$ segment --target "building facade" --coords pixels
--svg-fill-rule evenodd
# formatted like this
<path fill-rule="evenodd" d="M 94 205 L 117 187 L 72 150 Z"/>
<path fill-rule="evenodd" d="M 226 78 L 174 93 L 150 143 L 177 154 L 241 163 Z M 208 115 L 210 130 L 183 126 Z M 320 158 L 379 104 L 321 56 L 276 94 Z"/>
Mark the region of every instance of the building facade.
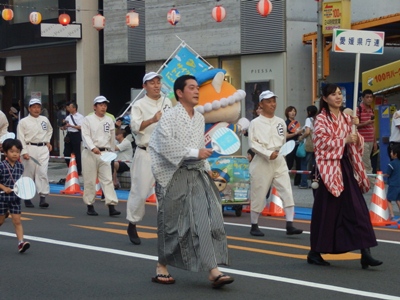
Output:
<path fill-rule="evenodd" d="M 183 40 L 212 65 L 227 70 L 226 77 L 236 88 L 246 90 L 247 96 L 241 113 L 251 120 L 253 107 L 252 96 L 257 89 L 271 89 L 279 96 L 277 115 L 284 117 L 284 109 L 290 104 L 298 109 L 298 119 L 302 124 L 306 117 L 305 108 L 312 103 L 311 80 L 312 58 L 311 47 L 302 43 L 303 35 L 317 30 L 317 17 L 318 1 L 272 0 L 273 8 L 271 14 L 265 18 L 259 15 L 256 8 L 258 0 L 225 0 L 218 2 L 226 9 L 227 17 L 219 24 L 211 18 L 211 10 L 218 3 L 210 0 L 190 1 L 184 0 L 166 1 L 149 0 L 143 1 L 117 0 L 10 0 L 4 2 L 13 5 L 14 21 L 0 20 L 0 107 L 6 114 L 12 105 L 17 106 L 19 101 L 26 105 L 32 96 L 40 97 L 54 127 L 57 128 L 57 112 L 61 103 L 68 101 L 77 101 L 80 113 L 87 114 L 92 111 L 92 99 L 101 93 L 111 101 L 110 112 L 119 116 L 126 102 L 131 101 L 131 89 L 141 89 L 143 74 L 148 71 L 157 71 Z M 41 37 L 40 26 L 29 24 L 28 15 L 34 9 L 41 12 L 45 23 L 58 23 L 58 15 L 64 11 L 71 16 L 71 21 L 81 25 L 81 39 L 63 39 L 55 37 Z M 351 0 L 352 22 L 384 16 L 400 10 L 400 0 L 385 0 L 385 5 L 378 5 L 372 0 Z M 354 59 L 352 54 L 331 53 L 330 58 L 330 75 L 326 80 L 330 82 L 352 82 L 354 78 Z M 398 47 L 386 47 L 382 56 L 361 57 L 360 72 L 398 60 Z M 125 14 L 132 9 L 139 13 L 140 23 L 138 27 L 130 28 L 125 25 Z M 175 6 L 181 14 L 181 21 L 175 27 L 167 22 L 167 12 Z M 92 17 L 100 12 L 106 17 L 105 30 L 97 31 L 92 26 Z M 62 133 L 58 132 L 53 136 L 54 154 L 62 153 Z M 26 114 L 26 109 L 22 109 L 22 114 Z"/>

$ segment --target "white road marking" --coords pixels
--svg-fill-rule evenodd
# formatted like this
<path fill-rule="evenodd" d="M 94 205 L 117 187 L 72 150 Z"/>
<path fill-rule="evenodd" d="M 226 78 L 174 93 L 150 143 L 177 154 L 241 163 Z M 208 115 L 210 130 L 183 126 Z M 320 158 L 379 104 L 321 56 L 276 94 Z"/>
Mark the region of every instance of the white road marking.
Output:
<path fill-rule="evenodd" d="M 345 288 L 337 286 L 317 283 L 313 282 L 282 277 L 258 273 L 226 268 L 219 268 L 222 272 L 255 278 L 263 279 L 273 281 L 281 282 L 314 288 L 355 295 L 380 299 L 400 299 L 400 297 L 386 294 L 363 291 L 355 289 Z M 159 259 L 155 256 L 142 254 L 120 250 L 110 248 L 100 247 L 76 243 L 68 242 L 57 240 L 26 235 L 24 237 L 28 240 L 63 246 L 101 252 L 142 259 L 156 261 Z M 11 237 L 15 237 L 16 235 L 12 233 L 4 232 L 0 231 L 0 235 Z"/>

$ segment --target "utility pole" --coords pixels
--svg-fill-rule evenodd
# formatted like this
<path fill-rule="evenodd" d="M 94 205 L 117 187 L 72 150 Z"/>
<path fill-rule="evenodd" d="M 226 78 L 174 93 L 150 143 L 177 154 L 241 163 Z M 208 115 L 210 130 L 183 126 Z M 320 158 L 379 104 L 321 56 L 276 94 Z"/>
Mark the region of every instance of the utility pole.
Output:
<path fill-rule="evenodd" d="M 317 15 L 318 15 L 317 36 L 317 92 L 316 94 L 319 98 L 322 85 L 323 80 L 324 82 L 323 71 L 323 56 L 324 40 L 322 32 L 323 13 L 322 8 L 323 10 L 323 0 L 319 0 L 317 3 L 318 7 Z"/>

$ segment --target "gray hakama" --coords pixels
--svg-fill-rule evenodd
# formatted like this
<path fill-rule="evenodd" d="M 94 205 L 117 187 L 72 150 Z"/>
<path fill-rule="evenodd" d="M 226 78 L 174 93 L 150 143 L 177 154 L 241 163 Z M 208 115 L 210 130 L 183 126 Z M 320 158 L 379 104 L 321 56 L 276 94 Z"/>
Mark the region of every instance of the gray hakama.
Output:
<path fill-rule="evenodd" d="M 191 149 L 205 149 L 204 130 L 204 117 L 196 111 L 191 118 L 182 104 L 178 104 L 164 113 L 152 134 L 149 145 L 152 167 L 152 171 L 156 180 L 156 194 L 158 201 L 158 245 L 159 263 L 193 271 L 209 271 L 218 265 L 228 263 L 228 256 L 226 234 L 224 228 L 221 203 L 218 190 L 208 174 L 209 166 L 207 160 L 198 160 L 190 155 Z"/>
<path fill-rule="evenodd" d="M 157 183 L 156 192 L 158 203 L 158 251 L 159 263 L 191 271 L 208 271 L 220 264 L 228 264 L 227 242 L 224 228 L 221 205 L 218 190 L 208 174 L 204 171 L 202 162 L 186 162 L 176 171 L 166 190 Z"/>

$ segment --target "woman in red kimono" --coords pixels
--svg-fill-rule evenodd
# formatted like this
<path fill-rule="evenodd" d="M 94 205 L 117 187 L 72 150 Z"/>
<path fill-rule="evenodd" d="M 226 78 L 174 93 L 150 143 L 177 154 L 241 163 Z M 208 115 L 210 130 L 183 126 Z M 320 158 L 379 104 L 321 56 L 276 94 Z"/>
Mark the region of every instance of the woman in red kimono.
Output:
<path fill-rule="evenodd" d="M 320 112 L 317 116 L 314 125 L 313 140 L 319 179 L 318 186 L 314 191 L 314 201 L 311 224 L 311 250 L 308 255 L 307 263 L 327 266 L 331 264 L 321 257 L 321 253 L 338 254 L 360 249 L 362 254 L 361 259 L 362 268 L 365 269 L 369 266 L 377 266 L 383 263 L 372 257 L 369 248 L 378 245 L 370 220 L 368 211 L 363 194 L 369 190 L 369 183 L 362 160 L 363 142 L 363 137 L 357 133 L 352 133 L 353 120 L 356 124 L 357 120 L 341 112 L 343 96 L 338 85 L 328 84 L 323 89 L 320 104 Z"/>

